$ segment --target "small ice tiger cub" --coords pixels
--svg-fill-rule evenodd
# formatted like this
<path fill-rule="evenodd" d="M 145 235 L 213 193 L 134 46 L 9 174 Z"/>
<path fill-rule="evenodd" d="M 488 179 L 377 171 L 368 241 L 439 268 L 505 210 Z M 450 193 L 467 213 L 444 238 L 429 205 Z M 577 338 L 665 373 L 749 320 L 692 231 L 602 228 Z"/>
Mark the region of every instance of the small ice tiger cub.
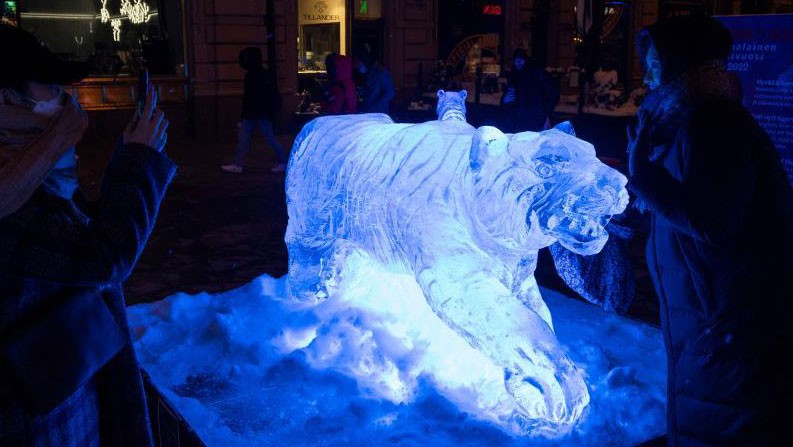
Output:
<path fill-rule="evenodd" d="M 450 120 L 466 122 L 466 103 L 467 91 L 463 90 L 456 92 L 451 91 L 447 92 L 443 90 L 438 90 L 437 95 L 438 99 L 436 111 L 437 115 L 439 121 L 448 121 Z"/>

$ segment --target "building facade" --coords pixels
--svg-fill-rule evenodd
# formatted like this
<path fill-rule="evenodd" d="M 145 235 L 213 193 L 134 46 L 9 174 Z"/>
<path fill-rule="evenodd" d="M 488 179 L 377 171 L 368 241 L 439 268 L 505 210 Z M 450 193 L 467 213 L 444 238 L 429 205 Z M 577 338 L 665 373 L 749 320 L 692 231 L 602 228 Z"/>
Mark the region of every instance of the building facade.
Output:
<path fill-rule="evenodd" d="M 582 96 L 582 70 L 615 70 L 625 91 L 641 86 L 641 70 L 632 41 L 636 31 L 664 16 L 700 10 L 720 15 L 793 12 L 793 0 L 290 0 L 3 0 L 3 21 L 16 23 L 38 35 L 52 50 L 69 58 L 92 60 L 92 76 L 72 89 L 86 108 L 99 111 L 134 107 L 137 69 L 148 66 L 165 104 L 183 107 L 192 129 L 199 133 L 233 134 L 239 114 L 244 73 L 238 63 L 238 52 L 249 45 L 262 48 L 268 67 L 275 72 L 284 106 L 278 130 L 293 131 L 294 116 L 308 82 L 324 79 L 324 56 L 331 51 L 354 56 L 366 47 L 391 72 L 397 95 L 391 106 L 397 111 L 413 107 L 440 87 L 469 89 L 469 99 L 495 105 L 503 88 L 503 71 L 509 64 L 513 49 L 521 47 L 555 73 L 564 97 Z"/>
<path fill-rule="evenodd" d="M 324 71 L 324 55 L 329 51 L 351 55 L 353 46 L 362 45 L 362 40 L 374 45 L 374 50 L 391 73 L 399 96 L 396 103 L 419 86 L 419 73 L 434 63 L 436 56 L 436 5 L 434 1 L 422 1 L 300 0 L 196 0 L 187 9 L 188 55 L 194 66 L 191 80 L 194 97 L 197 128 L 224 133 L 233 127 L 233 120 L 238 116 L 243 73 L 237 62 L 238 51 L 247 46 L 258 46 L 263 49 L 268 67 L 275 71 L 283 102 L 281 129 L 286 130 L 300 101 L 300 78 L 314 76 L 321 77 Z"/>
<path fill-rule="evenodd" d="M 267 65 L 276 72 L 279 88 L 284 100 L 280 130 L 286 130 L 299 103 L 303 77 L 322 77 L 324 52 L 333 51 L 351 55 L 363 44 L 369 44 L 393 77 L 397 93 L 393 108 L 406 108 L 423 93 L 432 94 L 439 65 L 448 63 L 458 70 L 454 76 L 472 81 L 457 85 L 470 90 L 476 67 L 466 67 L 472 50 L 480 51 L 476 61 L 483 73 L 478 82 L 490 76 L 500 79 L 500 70 L 510 65 L 509 57 L 515 48 L 521 47 L 557 72 L 563 93 L 576 94 L 578 84 L 570 79 L 570 70 L 579 64 L 583 29 L 577 25 L 579 8 L 588 2 L 581 0 L 499 0 L 487 1 L 411 0 L 401 1 L 377 0 L 198 0 L 186 6 L 187 54 L 192 63 L 191 90 L 194 96 L 197 128 L 204 131 L 231 132 L 239 109 L 243 72 L 237 64 L 237 52 L 246 46 L 260 46 L 267 58 Z M 626 66 L 627 85 L 641 85 L 640 65 L 635 59 L 631 35 L 638 29 L 657 20 L 659 12 L 658 0 L 637 0 L 630 3 L 619 3 L 625 44 L 619 61 Z M 461 5 L 470 9 L 459 15 Z"/>

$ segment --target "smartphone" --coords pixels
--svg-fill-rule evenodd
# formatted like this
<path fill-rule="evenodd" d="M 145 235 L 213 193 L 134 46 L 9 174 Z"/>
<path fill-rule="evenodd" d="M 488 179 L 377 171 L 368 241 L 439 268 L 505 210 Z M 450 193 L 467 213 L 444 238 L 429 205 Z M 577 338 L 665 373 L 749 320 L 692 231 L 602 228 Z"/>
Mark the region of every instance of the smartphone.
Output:
<path fill-rule="evenodd" d="M 138 117 L 142 116 L 145 106 L 146 101 L 146 97 L 149 85 L 149 77 L 148 70 L 144 68 L 141 70 L 138 81 L 137 94 L 137 105 Z"/>

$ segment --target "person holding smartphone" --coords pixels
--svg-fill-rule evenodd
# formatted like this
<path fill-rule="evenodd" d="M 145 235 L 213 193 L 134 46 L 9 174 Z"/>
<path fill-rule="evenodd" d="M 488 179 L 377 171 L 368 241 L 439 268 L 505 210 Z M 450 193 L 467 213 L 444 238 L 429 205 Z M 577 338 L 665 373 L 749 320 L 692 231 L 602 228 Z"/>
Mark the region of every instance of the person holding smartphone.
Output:
<path fill-rule="evenodd" d="M 0 26 L 0 44 L 11 62 L 0 69 L 0 422 L 0 445 L 26 446 L 43 445 L 76 446 L 151 446 L 152 439 L 139 366 L 136 359 L 127 322 L 122 285 L 131 272 L 153 228 L 162 199 L 177 167 L 163 152 L 167 137 L 168 122 L 158 108 L 153 87 L 146 85 L 145 106 L 125 128 L 104 176 L 101 196 L 89 212 L 80 208 L 74 149 L 86 128 L 87 118 L 77 102 L 60 87 L 80 80 L 87 72 L 85 65 L 60 61 L 32 35 L 16 27 Z"/>

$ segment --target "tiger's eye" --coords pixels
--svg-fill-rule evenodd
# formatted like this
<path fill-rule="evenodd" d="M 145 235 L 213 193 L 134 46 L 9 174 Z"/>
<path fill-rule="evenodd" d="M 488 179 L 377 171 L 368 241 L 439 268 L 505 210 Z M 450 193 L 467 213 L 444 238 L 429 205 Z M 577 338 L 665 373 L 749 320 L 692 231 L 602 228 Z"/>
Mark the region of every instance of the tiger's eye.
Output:
<path fill-rule="evenodd" d="M 547 178 L 553 175 L 555 171 L 554 167 L 544 163 L 539 163 L 536 167 L 536 171 L 539 176 L 543 178 Z"/>

